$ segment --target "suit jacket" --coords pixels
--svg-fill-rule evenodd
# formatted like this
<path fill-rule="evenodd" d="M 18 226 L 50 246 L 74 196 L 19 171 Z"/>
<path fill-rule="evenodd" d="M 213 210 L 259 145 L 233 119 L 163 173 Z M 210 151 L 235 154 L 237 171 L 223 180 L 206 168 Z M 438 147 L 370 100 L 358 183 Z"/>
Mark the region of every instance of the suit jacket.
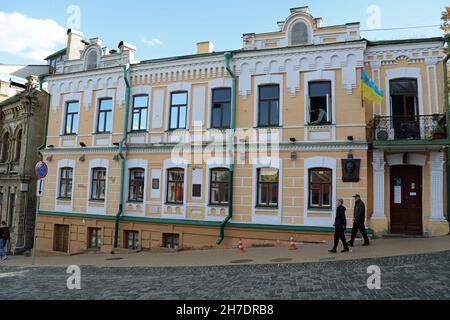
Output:
<path fill-rule="evenodd" d="M 366 219 L 366 210 L 365 205 L 363 201 L 360 201 L 355 204 L 354 213 L 354 218 L 356 223 L 360 224 L 364 224 Z"/>
<path fill-rule="evenodd" d="M 344 229 L 347 227 L 346 212 L 346 208 L 342 205 L 337 208 L 336 212 L 335 225 L 336 229 Z"/>

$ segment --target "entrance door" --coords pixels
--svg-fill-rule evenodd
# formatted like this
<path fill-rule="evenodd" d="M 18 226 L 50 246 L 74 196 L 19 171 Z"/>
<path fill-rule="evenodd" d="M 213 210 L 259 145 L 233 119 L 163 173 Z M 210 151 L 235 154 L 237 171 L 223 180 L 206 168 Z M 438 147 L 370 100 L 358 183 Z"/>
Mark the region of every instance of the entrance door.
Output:
<path fill-rule="evenodd" d="M 390 168 L 391 184 L 391 233 L 394 234 L 417 235 L 423 235 L 422 210 L 422 167 L 414 166 L 394 166 Z"/>
<path fill-rule="evenodd" d="M 68 252 L 69 232 L 69 226 L 67 225 L 55 225 L 54 240 L 54 251 L 67 253 Z"/>
<path fill-rule="evenodd" d="M 10 229 L 14 227 L 13 223 L 15 210 L 15 198 L 16 200 L 15 194 L 10 194 L 10 196 L 9 209 L 7 222 L 8 226 Z"/>

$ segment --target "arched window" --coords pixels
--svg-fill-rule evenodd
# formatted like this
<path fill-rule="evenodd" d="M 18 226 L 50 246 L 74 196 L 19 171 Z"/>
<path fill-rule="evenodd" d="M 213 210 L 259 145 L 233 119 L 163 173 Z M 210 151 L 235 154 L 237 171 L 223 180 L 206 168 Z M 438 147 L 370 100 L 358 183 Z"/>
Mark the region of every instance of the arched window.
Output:
<path fill-rule="evenodd" d="M 97 69 L 98 57 L 98 53 L 94 50 L 93 50 L 89 52 L 87 56 L 87 70 Z"/>
<path fill-rule="evenodd" d="M 14 161 L 16 161 L 16 162 L 20 160 L 21 151 L 22 137 L 22 130 L 19 130 L 19 131 L 16 136 L 16 143 L 15 154 Z"/>
<path fill-rule="evenodd" d="M 309 34 L 308 27 L 305 22 L 299 21 L 292 26 L 290 33 L 290 44 L 293 45 L 303 45 L 308 43 L 309 41 Z"/>
<path fill-rule="evenodd" d="M 5 162 L 8 160 L 9 142 L 9 134 L 7 131 L 3 136 L 2 140 L 2 144 L 1 153 L 0 162 Z"/>

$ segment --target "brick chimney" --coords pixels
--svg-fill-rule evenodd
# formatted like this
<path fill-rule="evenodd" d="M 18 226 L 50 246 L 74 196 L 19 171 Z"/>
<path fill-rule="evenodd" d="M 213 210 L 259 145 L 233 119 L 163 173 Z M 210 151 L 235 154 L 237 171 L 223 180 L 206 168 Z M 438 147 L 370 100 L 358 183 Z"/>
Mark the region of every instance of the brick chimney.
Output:
<path fill-rule="evenodd" d="M 81 57 L 81 51 L 85 49 L 85 44 L 83 41 L 84 35 L 82 32 L 73 30 L 72 29 L 68 29 L 67 34 L 68 38 L 67 39 L 67 48 L 66 59 L 67 61 L 80 59 Z"/>
<path fill-rule="evenodd" d="M 213 43 L 209 41 L 204 41 L 206 42 L 201 42 L 197 43 L 197 54 L 201 54 L 212 53 L 214 50 L 214 45 Z"/>

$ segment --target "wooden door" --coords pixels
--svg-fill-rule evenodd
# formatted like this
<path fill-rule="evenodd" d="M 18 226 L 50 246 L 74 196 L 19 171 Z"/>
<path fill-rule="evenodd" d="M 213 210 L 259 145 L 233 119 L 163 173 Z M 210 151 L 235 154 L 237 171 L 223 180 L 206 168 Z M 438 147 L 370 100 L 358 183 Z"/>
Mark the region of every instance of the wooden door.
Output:
<path fill-rule="evenodd" d="M 391 181 L 391 234 L 418 235 L 423 235 L 423 229 L 422 194 L 422 167 L 414 166 L 393 166 L 390 173 Z"/>
<path fill-rule="evenodd" d="M 69 239 L 69 226 L 67 225 L 55 225 L 54 240 L 54 251 L 67 253 L 68 251 Z"/>

